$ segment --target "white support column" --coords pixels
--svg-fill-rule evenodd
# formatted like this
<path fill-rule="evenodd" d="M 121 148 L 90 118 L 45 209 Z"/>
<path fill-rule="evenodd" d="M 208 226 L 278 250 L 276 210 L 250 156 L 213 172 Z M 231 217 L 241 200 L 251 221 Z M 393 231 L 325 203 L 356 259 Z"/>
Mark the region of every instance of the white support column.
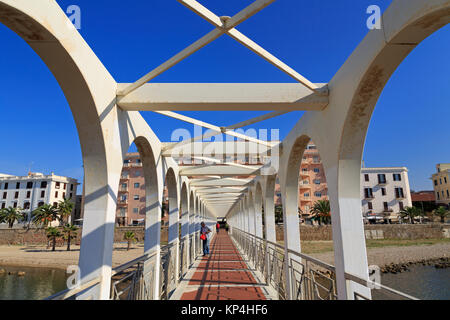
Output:
<path fill-rule="evenodd" d="M 250 193 L 248 199 L 247 197 L 248 203 L 248 218 L 249 228 L 249 232 L 251 235 L 255 235 L 255 211 L 253 199 L 252 193 L 251 195 Z"/>
<path fill-rule="evenodd" d="M 170 185 L 169 187 L 169 218 L 168 239 L 168 243 L 174 246 L 173 252 L 175 255 L 175 267 L 174 265 L 175 273 L 175 283 L 178 284 L 179 274 L 179 267 L 180 263 L 179 258 L 179 243 L 180 245 L 179 236 L 179 225 L 180 221 L 179 214 L 179 207 L 176 195 L 180 193 L 174 190 L 170 190 Z"/>
<path fill-rule="evenodd" d="M 355 293 L 359 294 L 367 298 L 371 299 L 371 290 L 354 282 L 346 281 L 345 276 L 346 272 L 365 278 L 368 278 L 368 263 L 363 220 L 361 208 L 360 191 L 360 161 L 347 161 L 341 164 L 339 177 L 334 170 L 327 170 L 327 180 L 331 211 L 334 249 L 336 273 L 336 282 L 339 300 L 355 300 Z"/>
<path fill-rule="evenodd" d="M 263 195 L 264 207 L 264 216 L 265 224 L 264 222 L 266 240 L 273 243 L 276 243 L 276 232 L 274 206 L 274 201 L 275 181 L 276 177 L 274 176 L 272 177 L 267 177 Z M 270 250 L 276 249 L 270 243 L 266 247 L 266 264 L 268 267 L 267 271 L 267 275 L 271 275 L 272 271 L 269 267 L 271 265 L 269 261 L 271 256 L 269 256 Z"/>
<path fill-rule="evenodd" d="M 285 256 L 285 267 L 286 291 L 286 297 L 288 301 L 295 298 L 292 284 L 295 280 L 291 278 L 291 274 L 289 271 L 290 263 L 290 259 L 301 260 L 296 256 L 290 255 L 288 251 L 292 250 L 297 252 L 301 252 L 298 208 L 298 186 L 287 186 L 285 181 L 280 175 L 280 182 L 282 195 L 283 211 L 284 238 Z M 287 187 L 292 189 L 288 192 L 286 191 Z M 294 191 L 296 196 L 292 196 Z"/>
<path fill-rule="evenodd" d="M 189 254 L 185 251 L 189 249 L 189 216 L 188 209 L 186 205 L 182 205 L 181 225 L 181 229 L 180 240 L 183 243 L 186 260 L 187 266 L 189 266 L 189 257 L 188 259 Z M 183 260 L 183 264 L 185 263 Z"/>
<path fill-rule="evenodd" d="M 146 210 L 145 231 L 144 250 L 144 254 L 149 254 L 156 253 L 153 264 L 149 261 L 144 264 L 144 273 L 145 275 L 153 273 L 153 300 L 160 300 L 160 283 L 161 247 L 160 240 L 161 242 L 161 213 L 162 205 L 161 200 L 163 196 L 164 188 L 161 169 L 157 169 L 156 178 L 151 180 L 156 180 L 156 186 L 148 186 L 147 184 L 154 183 L 155 181 L 148 181 L 146 177 L 146 188 L 154 192 L 148 192 L 146 189 L 146 206 L 148 209 Z"/>

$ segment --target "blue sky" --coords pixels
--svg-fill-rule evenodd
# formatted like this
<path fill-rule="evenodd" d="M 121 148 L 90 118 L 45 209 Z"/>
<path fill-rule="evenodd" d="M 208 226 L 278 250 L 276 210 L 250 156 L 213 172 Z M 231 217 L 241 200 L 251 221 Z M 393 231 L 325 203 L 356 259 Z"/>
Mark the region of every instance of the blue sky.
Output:
<path fill-rule="evenodd" d="M 430 177 L 437 162 L 450 162 L 449 100 L 450 48 L 450 25 L 427 39 L 405 60 L 387 85 L 376 108 L 367 139 L 364 157 L 366 166 L 407 166 L 410 171 L 411 188 L 417 190 L 432 189 Z M 3 137 L 0 155 L 0 173 L 24 175 L 30 167 L 34 171 L 72 176 L 81 180 L 83 175 L 81 153 L 75 126 L 69 107 L 57 82 L 41 60 L 26 43 L 4 26 L 0 25 L 1 48 L 0 53 L 1 83 L 0 106 Z M 80 32 L 118 82 L 133 82 L 211 30 L 213 26 L 174 0 L 128 1 L 111 0 L 77 1 L 57 0 L 64 10 L 73 3 L 81 7 L 82 19 Z M 332 0 L 314 1 L 278 0 L 237 28 L 279 58 L 314 82 L 328 82 L 366 34 L 366 7 L 376 3 L 385 11 L 391 0 Z M 227 36 L 223 36 L 153 81 L 158 82 L 293 82 L 293 80 Z M 185 114 L 219 125 L 229 125 L 263 113 L 253 112 L 185 112 Z M 145 111 L 143 115 L 162 141 L 169 141 L 174 128 L 194 129 L 187 124 Z M 202 0 L 201 3 L 220 16 L 227 15 L 232 16 L 253 1 L 247 0 Z M 258 124 L 252 128 L 280 128 L 281 138 L 285 137 L 301 116 L 303 112 L 295 112 Z"/>

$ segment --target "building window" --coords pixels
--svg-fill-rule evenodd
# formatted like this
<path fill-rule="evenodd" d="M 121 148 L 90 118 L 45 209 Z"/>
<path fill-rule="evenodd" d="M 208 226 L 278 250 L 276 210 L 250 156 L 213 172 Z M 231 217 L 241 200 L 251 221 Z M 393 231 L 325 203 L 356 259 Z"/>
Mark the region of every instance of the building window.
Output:
<path fill-rule="evenodd" d="M 27 182 L 27 184 L 26 188 L 28 189 L 32 189 L 33 187 L 33 182 Z"/>
<path fill-rule="evenodd" d="M 138 213 L 139 211 L 139 209 L 137 208 L 133 208 L 133 213 Z"/>
<path fill-rule="evenodd" d="M 437 186 L 438 184 L 437 180 L 434 180 L 434 185 Z"/>
<path fill-rule="evenodd" d="M 134 200 L 139 200 L 140 196 L 139 195 L 135 195 L 134 198 Z"/>
<path fill-rule="evenodd" d="M 134 188 L 139 188 L 140 187 L 140 183 L 135 183 L 134 186 Z"/>
<path fill-rule="evenodd" d="M 16 189 L 20 189 L 20 182 L 17 182 L 16 185 Z"/>
<path fill-rule="evenodd" d="M 73 193 L 70 193 L 70 199 L 74 198 L 73 197 Z"/>
<path fill-rule="evenodd" d="M 365 188 L 364 190 L 364 194 L 366 199 L 371 198 L 373 198 L 373 192 L 372 188 Z"/>
<path fill-rule="evenodd" d="M 73 191 L 74 185 L 72 183 L 70 186 L 70 191 Z"/>
<path fill-rule="evenodd" d="M 39 202 L 38 205 L 38 207 L 40 207 L 44 205 L 44 202 Z"/>
<path fill-rule="evenodd" d="M 6 205 L 7 204 L 3 202 L 1 205 L 1 209 L 5 209 Z"/>
<path fill-rule="evenodd" d="M 447 198 L 450 198 L 450 194 L 448 189 L 446 190 L 447 194 Z"/>
<path fill-rule="evenodd" d="M 140 177 L 141 175 L 141 171 L 139 170 L 138 169 L 135 173 L 135 177 Z"/>
<path fill-rule="evenodd" d="M 315 181 L 314 179 L 314 184 L 319 185 L 321 184 L 321 181 L 316 179 Z"/>
<path fill-rule="evenodd" d="M 122 184 L 122 189 L 125 190 L 127 189 L 127 184 Z"/>
<path fill-rule="evenodd" d="M 318 156 L 314 156 L 313 158 L 313 162 L 315 163 L 319 163 L 319 157 Z"/>
<path fill-rule="evenodd" d="M 25 202 L 24 205 L 24 209 L 26 210 L 30 209 L 30 202 Z"/>
<path fill-rule="evenodd" d="M 58 198 L 58 191 L 56 191 L 55 194 L 55 198 Z"/>
<path fill-rule="evenodd" d="M 63 189 L 66 190 L 67 186 L 67 185 L 68 184 L 64 183 Z"/>
<path fill-rule="evenodd" d="M 397 199 L 400 198 L 404 198 L 404 195 L 403 188 L 395 188 L 395 195 Z"/>
<path fill-rule="evenodd" d="M 369 210 L 373 210 L 373 206 L 372 202 L 368 202 L 368 208 Z"/>
<path fill-rule="evenodd" d="M 302 168 L 302 172 L 307 173 L 308 172 L 308 168 Z"/>
<path fill-rule="evenodd" d="M 56 182 L 55 188 L 58 189 L 60 189 L 60 182 Z"/>
<path fill-rule="evenodd" d="M 45 190 L 41 191 L 41 198 L 44 198 L 45 196 L 45 191 L 43 191 Z"/>
<path fill-rule="evenodd" d="M 378 174 L 378 183 L 381 184 L 386 184 L 386 175 L 384 174 Z"/>
<path fill-rule="evenodd" d="M 370 181 L 369 176 L 369 174 L 365 174 L 364 177 L 365 177 L 365 181 L 368 182 Z"/>
<path fill-rule="evenodd" d="M 308 193 L 304 193 L 304 197 L 307 198 L 311 197 L 310 196 L 310 194 Z"/>
<path fill-rule="evenodd" d="M 17 208 L 17 202 L 14 202 L 13 204 L 13 208 Z"/>
<path fill-rule="evenodd" d="M 314 172 L 316 173 L 320 173 L 320 169 L 318 168 L 314 168 Z"/>
<path fill-rule="evenodd" d="M 47 188 L 47 181 L 42 181 L 41 184 L 41 188 Z"/>
<path fill-rule="evenodd" d="M 437 200 L 440 200 L 440 196 L 439 192 L 435 193 L 437 194 Z M 5 197 L 4 198 L 5 200 Z"/>
<path fill-rule="evenodd" d="M 385 188 L 381 188 L 382 196 L 386 196 L 386 189 Z"/>
<path fill-rule="evenodd" d="M 393 174 L 393 180 L 396 181 L 402 181 L 401 178 L 401 174 Z"/>
<path fill-rule="evenodd" d="M 7 192 L 4 192 L 3 195 L 3 199 L 7 199 Z"/>
<path fill-rule="evenodd" d="M 126 201 L 127 200 L 127 196 L 126 195 L 122 195 L 121 198 L 122 201 Z"/>
<path fill-rule="evenodd" d="M 5 183 L 4 186 L 4 190 L 8 190 L 8 188 L 9 184 L 7 183 Z"/>
<path fill-rule="evenodd" d="M 19 197 L 19 192 L 15 192 L 15 194 L 14 199 L 18 199 Z"/>
<path fill-rule="evenodd" d="M 320 192 L 315 192 L 315 197 L 322 197 L 322 193 Z"/>
<path fill-rule="evenodd" d="M 65 191 L 62 195 L 62 198 L 65 199 L 66 195 Z"/>
<path fill-rule="evenodd" d="M 441 185 L 442 183 L 442 179 L 440 177 L 439 181 Z"/>
<path fill-rule="evenodd" d="M 444 183 L 447 184 L 447 177 L 444 177 Z"/>
<path fill-rule="evenodd" d="M 31 191 L 27 191 L 26 196 L 26 197 L 28 200 L 31 196 Z"/>
<path fill-rule="evenodd" d="M 400 211 L 404 210 L 404 206 L 403 202 L 399 202 L 399 207 Z"/>
<path fill-rule="evenodd" d="M 388 202 L 383 202 L 384 210 L 387 211 L 389 210 Z"/>

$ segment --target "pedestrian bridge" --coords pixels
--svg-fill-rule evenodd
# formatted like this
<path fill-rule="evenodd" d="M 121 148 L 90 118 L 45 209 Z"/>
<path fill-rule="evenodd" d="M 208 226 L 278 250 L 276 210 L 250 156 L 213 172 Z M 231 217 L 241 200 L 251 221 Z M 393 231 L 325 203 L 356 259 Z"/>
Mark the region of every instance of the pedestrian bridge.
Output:
<path fill-rule="evenodd" d="M 276 0 L 257 0 L 233 17 L 219 17 L 195 0 L 177 0 L 212 25 L 210 32 L 133 83 L 119 83 L 110 74 L 55 1 L 0 0 L 0 21 L 24 39 L 42 59 L 58 81 L 69 103 L 78 131 L 84 162 L 84 216 L 77 285 L 49 299 L 225 299 L 229 298 L 280 299 L 371 299 L 371 290 L 361 209 L 360 190 L 360 172 L 365 138 L 374 107 L 389 78 L 409 53 L 427 37 L 450 22 L 450 0 L 393 0 L 383 16 L 382 30 L 371 30 L 329 82 L 313 83 L 236 29 L 241 24 Z M 153 83 L 153 79 L 221 36 L 229 36 L 294 79 L 296 83 L 258 84 L 199 84 Z M 327 181 L 331 212 L 335 267 L 301 253 L 298 208 L 299 171 L 304 151 L 310 139 L 314 141 L 321 155 Z M 127 151 L 134 142 L 143 162 L 146 192 L 145 229 L 145 255 L 118 268 L 112 268 L 113 239 L 121 170 Z M 154 112 L 208 129 L 207 133 L 181 142 L 162 142 L 141 115 L 141 111 Z M 296 110 L 306 111 L 282 142 L 275 134 L 259 137 L 244 133 L 238 129 Z M 268 113 L 228 127 L 217 126 L 175 112 L 186 111 L 268 111 Z M 220 233 L 213 238 L 213 254 L 207 258 L 200 257 L 199 224 L 203 220 L 212 228 L 218 217 L 226 217 L 230 230 L 229 236 Z M 274 211 L 275 183 L 278 179 L 281 189 L 284 238 L 282 244 L 276 242 Z M 169 245 L 161 246 L 161 211 L 164 187 L 168 188 L 169 210 Z M 203 142 L 217 134 L 231 138 L 225 142 Z M 379 290 L 404 298 L 412 298 L 377 284 Z"/>

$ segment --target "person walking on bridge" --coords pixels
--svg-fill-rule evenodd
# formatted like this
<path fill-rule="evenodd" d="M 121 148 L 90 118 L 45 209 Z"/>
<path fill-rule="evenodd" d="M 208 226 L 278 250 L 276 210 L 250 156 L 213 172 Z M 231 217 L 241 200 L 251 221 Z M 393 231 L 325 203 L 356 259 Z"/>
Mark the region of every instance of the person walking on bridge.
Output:
<path fill-rule="evenodd" d="M 200 237 L 202 241 L 203 247 L 203 256 L 209 255 L 209 246 L 211 229 L 210 229 L 206 226 L 204 222 L 201 223 Z"/>

